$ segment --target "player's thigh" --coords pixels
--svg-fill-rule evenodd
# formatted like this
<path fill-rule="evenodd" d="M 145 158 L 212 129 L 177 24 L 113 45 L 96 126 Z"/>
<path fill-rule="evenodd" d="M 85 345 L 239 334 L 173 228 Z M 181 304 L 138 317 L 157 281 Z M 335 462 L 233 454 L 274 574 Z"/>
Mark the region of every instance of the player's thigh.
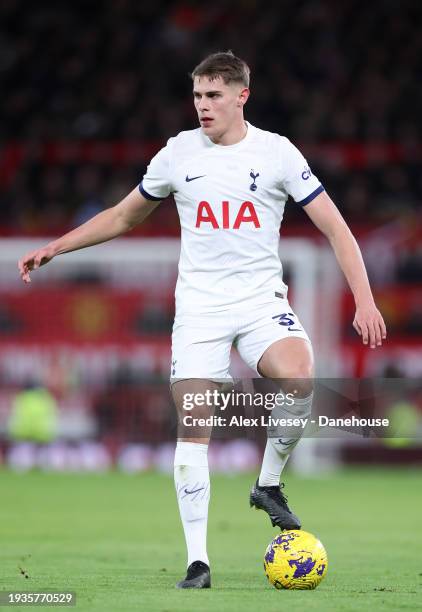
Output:
<path fill-rule="evenodd" d="M 260 375 L 269 378 L 311 378 L 314 374 L 314 361 L 312 348 L 310 342 L 299 337 L 288 337 L 274 342 L 264 352 L 258 363 L 257 369 Z"/>
<path fill-rule="evenodd" d="M 305 379 L 313 376 L 313 356 L 312 347 L 308 336 L 299 319 L 292 309 L 287 300 L 274 299 L 271 303 L 264 304 L 260 307 L 258 312 L 251 310 L 247 324 L 243 326 L 242 332 L 237 341 L 237 348 L 243 360 L 260 376 L 271 378 L 282 378 L 286 379 L 301 378 Z"/>

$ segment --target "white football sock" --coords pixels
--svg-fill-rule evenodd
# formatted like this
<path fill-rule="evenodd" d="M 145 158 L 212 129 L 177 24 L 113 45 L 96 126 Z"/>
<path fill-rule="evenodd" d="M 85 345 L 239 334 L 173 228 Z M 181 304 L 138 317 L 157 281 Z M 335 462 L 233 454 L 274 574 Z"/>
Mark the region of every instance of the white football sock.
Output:
<path fill-rule="evenodd" d="M 300 427 L 291 427 L 269 426 L 267 432 L 267 441 L 258 483 L 261 486 L 278 486 L 280 481 L 280 477 L 291 453 L 299 441 L 304 432 L 304 428 Z M 311 414 L 313 394 L 305 398 L 295 398 L 294 402 L 291 406 L 281 405 L 276 405 L 273 409 L 271 415 L 273 419 L 302 418 L 309 418 Z"/>
<path fill-rule="evenodd" d="M 177 441 L 174 463 L 174 477 L 179 509 L 184 531 L 188 555 L 188 566 L 193 562 L 199 560 L 209 565 L 206 547 L 208 509 L 210 494 L 210 484 L 207 453 L 209 445 L 196 443 Z"/>

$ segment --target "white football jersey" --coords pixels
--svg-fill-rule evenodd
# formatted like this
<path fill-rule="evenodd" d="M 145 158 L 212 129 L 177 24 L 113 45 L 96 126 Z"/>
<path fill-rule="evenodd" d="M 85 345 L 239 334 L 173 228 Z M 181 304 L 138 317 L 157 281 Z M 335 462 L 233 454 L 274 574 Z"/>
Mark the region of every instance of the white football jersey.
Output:
<path fill-rule="evenodd" d="M 282 279 L 282 267 L 279 256 L 279 231 L 285 205 L 289 195 L 300 205 L 304 206 L 324 190 L 319 181 L 312 173 L 305 159 L 299 151 L 287 138 L 255 127 L 248 123 L 248 131 L 244 139 L 233 145 L 225 146 L 214 144 L 203 132 L 201 128 L 182 132 L 168 142 L 151 161 L 139 189 L 148 200 L 162 200 L 172 193 L 177 206 L 181 227 L 181 251 L 179 263 L 179 275 L 176 288 L 176 308 L 178 313 L 190 313 L 223 310 L 247 300 L 264 300 L 278 292 L 286 295 L 287 288 Z"/>

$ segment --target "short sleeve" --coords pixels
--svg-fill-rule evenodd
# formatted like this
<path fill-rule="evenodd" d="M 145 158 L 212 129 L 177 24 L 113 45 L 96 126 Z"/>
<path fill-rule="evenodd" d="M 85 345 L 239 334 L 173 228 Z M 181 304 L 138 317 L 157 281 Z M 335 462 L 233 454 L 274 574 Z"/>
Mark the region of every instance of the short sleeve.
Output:
<path fill-rule="evenodd" d="M 318 179 L 312 172 L 306 160 L 302 154 L 288 139 L 283 137 L 281 146 L 282 184 L 283 188 L 295 201 L 299 205 L 304 206 L 312 201 L 318 195 L 325 190 Z"/>
<path fill-rule="evenodd" d="M 146 199 L 154 201 L 159 201 L 167 197 L 171 193 L 170 170 L 170 140 L 166 146 L 159 151 L 152 159 L 148 165 L 147 170 L 139 187 L 140 192 Z"/>

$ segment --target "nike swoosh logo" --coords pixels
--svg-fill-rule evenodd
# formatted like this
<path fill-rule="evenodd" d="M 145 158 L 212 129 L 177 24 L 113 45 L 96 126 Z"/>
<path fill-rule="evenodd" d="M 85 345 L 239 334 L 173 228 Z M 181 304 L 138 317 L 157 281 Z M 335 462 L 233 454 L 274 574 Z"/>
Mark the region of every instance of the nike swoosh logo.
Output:
<path fill-rule="evenodd" d="M 283 445 L 288 446 L 294 443 L 297 439 L 284 440 L 280 438 L 279 437 L 278 442 L 279 444 Z"/>
<path fill-rule="evenodd" d="M 190 182 L 197 179 L 205 177 L 207 175 L 201 175 L 193 177 L 189 177 L 187 174 L 185 180 L 187 181 L 185 182 Z"/>
<path fill-rule="evenodd" d="M 184 490 L 185 494 L 188 495 L 196 493 L 204 489 L 206 487 L 200 487 L 202 488 L 195 489 L 191 491 L 188 491 L 186 487 Z"/>

